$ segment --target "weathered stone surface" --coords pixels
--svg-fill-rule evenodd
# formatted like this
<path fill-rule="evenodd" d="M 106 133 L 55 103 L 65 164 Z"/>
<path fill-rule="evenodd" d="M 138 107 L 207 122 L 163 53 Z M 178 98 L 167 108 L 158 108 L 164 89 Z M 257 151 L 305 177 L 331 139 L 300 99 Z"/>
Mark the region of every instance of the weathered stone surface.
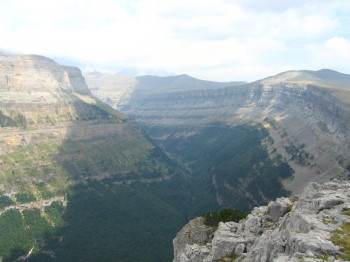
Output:
<path fill-rule="evenodd" d="M 240 256 L 236 261 L 253 262 L 263 262 L 308 261 L 312 262 L 323 261 L 316 257 L 327 254 L 331 261 L 336 261 L 335 256 L 341 253 L 340 248 L 330 241 L 333 231 L 337 229 L 346 221 L 350 220 L 348 216 L 342 214 L 342 209 L 350 207 L 350 181 L 334 181 L 320 185 L 314 182 L 307 186 L 298 201 L 293 202 L 287 198 L 280 198 L 265 207 L 255 208 L 247 218 L 237 223 L 233 222 L 221 223 L 215 232 L 212 240 L 204 246 L 200 246 L 195 243 L 189 243 L 181 242 L 181 246 L 175 244 L 181 235 L 181 231 L 174 240 L 174 248 L 176 252 L 174 262 L 190 262 L 194 261 L 203 262 L 217 261 L 232 253 Z M 193 231 L 197 229 L 190 227 Z"/>
<path fill-rule="evenodd" d="M 177 235 L 173 242 L 174 248 L 175 246 L 174 253 L 175 258 L 178 261 L 185 261 L 190 257 L 199 257 L 202 252 L 207 255 L 210 253 L 205 250 L 200 252 L 200 248 L 197 244 L 204 245 L 212 240 L 214 230 L 211 227 L 205 226 L 203 217 L 199 217 L 190 221 Z M 186 255 L 180 252 L 186 249 Z M 192 244 L 195 244 L 195 245 L 191 247 Z"/>
<path fill-rule="evenodd" d="M 8 55 L 0 54 L 0 111 L 7 115 L 18 112 L 24 115 L 27 119 L 36 122 L 43 122 L 49 115 L 51 119 L 56 119 L 59 121 L 65 121 L 70 120 L 70 115 L 74 115 L 75 110 L 73 103 L 77 97 L 72 94 L 88 97 L 92 103 L 94 99 L 91 94 L 79 69 L 74 67 L 62 66 L 50 59 L 45 57 L 34 55 Z"/>
<path fill-rule="evenodd" d="M 276 222 L 278 221 L 280 217 L 282 217 L 288 212 L 289 212 L 292 205 L 292 202 L 287 198 L 280 198 L 275 201 L 270 203 L 268 206 L 268 214 L 274 222 Z"/>
<path fill-rule="evenodd" d="M 84 77 L 83 77 L 80 69 L 76 67 L 66 66 L 62 66 L 63 69 L 67 72 L 69 79 L 69 81 L 73 91 L 82 94 L 91 94 L 90 90 L 89 90 L 85 81 Z"/>

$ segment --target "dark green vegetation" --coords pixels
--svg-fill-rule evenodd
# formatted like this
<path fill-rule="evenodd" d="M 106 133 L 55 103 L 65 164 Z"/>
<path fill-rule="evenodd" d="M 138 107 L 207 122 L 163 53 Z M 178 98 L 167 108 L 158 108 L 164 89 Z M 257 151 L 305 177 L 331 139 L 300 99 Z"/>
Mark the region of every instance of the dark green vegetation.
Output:
<path fill-rule="evenodd" d="M 4 209 L 3 208 L 11 205 L 15 203 L 7 196 L 1 195 L 0 195 L 0 209 Z"/>
<path fill-rule="evenodd" d="M 114 261 L 118 262 L 139 261 L 172 261 L 172 240 L 175 235 L 188 220 L 203 213 L 227 207 L 233 207 L 247 211 L 257 204 L 264 204 L 266 200 L 288 194 L 281 186 L 280 179 L 291 177 L 292 171 L 279 155 L 269 156 L 261 141 L 269 137 L 266 130 L 260 126 L 245 126 L 229 127 L 217 124 L 202 129 L 195 135 L 184 137 L 173 136 L 159 144 L 171 155 L 171 159 L 133 124 L 125 119 L 121 121 L 100 107 L 83 104 L 76 118 L 85 123 L 83 129 L 73 127 L 67 132 L 71 135 L 63 140 L 58 136 L 39 133 L 30 138 L 28 145 L 15 147 L 8 154 L 0 156 L 2 168 L 1 179 L 4 184 L 21 188 L 12 199 L 4 197 L 0 199 L 2 206 L 31 202 L 61 196 L 60 200 L 41 210 L 33 209 L 22 210 L 22 217 L 19 211 L 9 210 L 0 217 L 4 219 L 0 224 L 5 231 L 0 235 L 10 241 L 0 241 L 0 254 L 6 262 L 26 254 L 33 248 L 29 261 Z M 228 209 L 221 212 L 208 214 L 208 223 L 215 225 L 219 221 L 235 220 L 244 217 L 245 213 Z M 68 200 L 65 207 L 62 203 L 63 197 Z M 22 235 L 21 241 L 16 241 Z"/>
<path fill-rule="evenodd" d="M 148 184 L 137 183 L 130 185 L 116 185 L 112 179 L 100 182 L 94 181 L 74 186 L 68 196 L 69 204 L 64 212 L 63 219 L 60 219 L 60 206 L 54 203 L 49 207 L 45 208 L 45 212 L 58 227 L 56 234 L 46 235 L 46 244 L 43 248 L 43 252 L 32 255 L 29 261 L 133 261 L 172 261 L 172 238 L 187 221 L 186 212 L 190 207 L 190 197 L 186 183 L 179 175 L 174 180 Z M 48 251 L 54 251 L 57 257 L 53 258 Z"/>
<path fill-rule="evenodd" d="M 63 209 L 61 203 L 54 203 L 50 206 L 45 208 L 45 212 L 41 213 L 39 209 L 27 209 L 22 211 L 22 215 L 18 210 L 9 210 L 0 216 L 0 253 L 3 258 L 3 261 L 12 261 L 19 257 L 27 254 L 30 249 L 34 254 L 38 252 L 44 244 L 42 240 L 54 235 L 55 231 L 55 226 L 62 224 L 62 219 L 60 215 Z"/>
<path fill-rule="evenodd" d="M 21 203 L 26 203 L 31 202 L 36 200 L 35 196 L 32 193 L 26 192 L 22 193 L 19 193 L 15 195 L 16 199 L 16 202 Z"/>
<path fill-rule="evenodd" d="M 183 203 L 183 210 L 187 209 L 186 205 L 187 197 L 180 194 L 184 190 L 179 189 L 173 181 L 145 185 L 139 184 L 118 186 L 106 182 L 90 182 L 85 185 L 76 186 L 73 193 L 70 197 L 68 206 L 64 218 L 66 226 L 61 229 L 59 235 L 64 236 L 63 241 L 58 244 L 56 261 L 150 261 L 172 261 L 172 238 L 187 220 L 184 219 L 186 214 L 182 213 L 179 203 Z"/>
<path fill-rule="evenodd" d="M 0 112 L 0 127 L 20 127 L 24 128 L 27 126 L 27 122 L 26 117 L 19 113 L 15 113 L 10 116 L 6 115 L 5 116 L 1 110 Z"/>
<path fill-rule="evenodd" d="M 347 215 L 350 216 L 350 208 L 344 208 L 342 213 L 343 215 Z"/>
<path fill-rule="evenodd" d="M 75 120 L 87 121 L 92 120 L 111 119 L 116 119 L 117 117 L 108 113 L 108 112 L 97 106 L 93 104 L 88 104 L 81 101 L 77 101 L 74 103 L 75 109 L 76 107 L 77 119 Z"/>
<path fill-rule="evenodd" d="M 302 144 L 298 146 L 292 143 L 285 147 L 286 152 L 290 155 L 290 160 L 293 161 L 302 166 L 306 166 L 310 165 L 310 162 L 313 158 L 313 156 L 304 150 L 305 144 Z"/>
<path fill-rule="evenodd" d="M 198 134 L 186 137 L 182 137 L 174 136 L 160 142 L 166 151 L 177 157 L 187 165 L 192 172 L 192 182 L 195 186 L 193 190 L 194 204 L 192 209 L 194 215 L 198 215 L 205 210 L 213 210 L 213 206 L 217 211 L 220 207 L 230 207 L 247 211 L 256 206 L 261 205 L 266 203 L 266 199 L 273 199 L 280 196 L 284 196 L 288 194 L 283 188 L 280 180 L 291 177 L 293 172 L 289 165 L 284 161 L 280 155 L 269 156 L 266 147 L 262 145 L 262 140 L 268 139 L 268 132 L 260 125 L 253 126 L 245 125 L 230 127 L 218 124 L 216 124 L 202 129 Z"/>
<path fill-rule="evenodd" d="M 186 172 L 170 159 L 156 146 L 133 124 L 124 119 L 121 121 L 99 106 L 75 103 L 77 107 L 81 106 L 76 118 L 83 123 L 83 128 L 75 126 L 67 131 L 71 136 L 63 140 L 54 133 L 46 132 L 44 128 L 33 136 L 27 138 L 28 142 L 26 146 L 19 145 L 10 147 L 7 154 L 0 155 L 0 178 L 2 183 L 16 189 L 17 193 L 10 198 L 2 196 L 1 201 L 2 207 L 24 204 L 54 197 L 62 197 L 58 201 L 40 211 L 36 209 L 30 221 L 26 222 L 24 213 L 33 212 L 25 207 L 20 211 L 8 211 L 0 217 L 4 219 L 11 216 L 0 225 L 5 231 L 0 235 L 10 241 L 0 241 L 0 256 L 5 261 L 11 261 L 32 251 L 29 261 L 170 261 L 172 257 L 172 238 L 188 220 L 188 213 L 191 203 L 190 187 L 186 179 Z M 68 198 L 68 205 L 64 208 L 62 204 L 63 197 Z M 22 236 L 21 242 L 16 240 Z"/>
<path fill-rule="evenodd" d="M 210 212 L 204 215 L 204 224 L 209 225 L 207 226 L 217 227 L 220 221 L 221 222 L 226 222 L 230 221 L 239 222 L 240 220 L 245 218 L 248 214 L 248 213 L 239 210 L 228 208 L 224 208 L 224 209 L 218 212 Z"/>

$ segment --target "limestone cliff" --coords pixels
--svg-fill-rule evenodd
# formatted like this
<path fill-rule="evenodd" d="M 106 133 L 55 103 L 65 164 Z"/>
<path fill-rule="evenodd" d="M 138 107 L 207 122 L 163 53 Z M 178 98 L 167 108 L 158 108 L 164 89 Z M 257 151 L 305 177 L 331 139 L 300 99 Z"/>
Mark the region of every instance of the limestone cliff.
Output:
<path fill-rule="evenodd" d="M 350 76 L 329 70 L 318 71 L 290 71 L 252 83 L 248 84 L 217 89 L 178 91 L 141 96 L 135 96 L 122 106 L 121 110 L 138 121 L 149 134 L 160 143 L 171 136 L 190 136 L 200 127 L 220 122 L 232 125 L 257 122 L 263 124 L 268 130 L 274 141 L 273 145 L 269 147 L 271 152 L 276 151 L 286 159 L 295 171 L 294 179 L 283 182 L 287 189 L 298 194 L 310 181 L 324 182 L 332 178 L 343 178 L 349 176 L 350 159 L 348 157 L 350 149 Z"/>
<path fill-rule="evenodd" d="M 73 103 L 77 100 L 77 96 L 87 96 L 91 98 L 90 102 L 97 103 L 91 94 L 79 69 L 72 67 L 62 66 L 50 59 L 45 57 L 34 55 L 8 55 L 0 54 L 0 110 L 5 114 L 10 115 L 16 113 L 21 113 L 30 121 L 36 122 L 41 121 L 47 117 L 60 121 L 65 120 L 69 120 L 75 117 L 76 111 Z"/>
<path fill-rule="evenodd" d="M 264 206 L 255 208 L 247 218 L 238 222 L 221 222 L 215 232 L 203 223 L 203 218 L 197 218 L 189 222 L 176 236 L 173 242 L 174 246 L 174 262 L 209 262 L 214 261 L 275 262 L 284 262 L 291 261 L 295 262 L 342 261 L 348 261 L 344 255 L 344 252 L 348 254 L 349 250 L 345 249 L 336 242 L 336 238 L 347 238 L 346 234 L 340 230 L 342 226 L 349 226 L 350 220 L 350 181 L 332 181 L 322 185 L 315 183 L 310 183 L 299 197 L 287 198 L 280 198 Z"/>

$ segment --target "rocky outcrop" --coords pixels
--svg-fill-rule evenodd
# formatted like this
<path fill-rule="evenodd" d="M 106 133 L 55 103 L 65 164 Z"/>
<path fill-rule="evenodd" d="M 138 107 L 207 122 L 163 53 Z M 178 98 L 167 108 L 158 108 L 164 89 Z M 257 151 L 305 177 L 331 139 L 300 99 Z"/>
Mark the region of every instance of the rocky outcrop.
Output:
<path fill-rule="evenodd" d="M 66 66 L 62 66 L 62 67 L 67 73 L 69 78 L 69 82 L 71 86 L 73 91 L 81 94 L 85 94 L 90 95 L 91 93 L 87 86 L 86 81 L 85 83 L 85 78 L 83 77 L 80 69 L 76 67 Z"/>
<path fill-rule="evenodd" d="M 193 220 L 192 220 L 181 230 L 181 234 L 178 234 L 178 237 L 174 239 L 173 243 L 175 248 L 174 252 L 175 261 L 186 261 L 186 254 L 180 251 L 185 249 L 187 245 L 194 245 L 196 248 L 199 245 L 203 245 L 205 246 L 208 240 L 212 239 L 214 231 L 213 227 L 205 226 L 203 217 L 199 217 Z M 207 256 L 209 252 L 208 248 L 205 253 Z M 193 260 L 196 261 L 198 260 Z"/>
<path fill-rule="evenodd" d="M 315 183 L 309 184 L 298 198 L 280 198 L 266 206 L 256 208 L 243 220 L 238 223 L 232 222 L 220 223 L 218 229 L 212 234 L 202 234 L 211 230 L 204 225 L 202 220 L 196 219 L 192 221 L 179 232 L 173 242 L 174 246 L 174 262 L 193 262 L 232 261 L 234 256 L 236 261 L 253 262 L 265 262 L 274 261 L 278 262 L 297 261 L 325 261 L 321 258 L 327 257 L 328 261 L 345 261 L 338 256 L 342 254 L 342 249 L 330 240 L 333 231 L 340 228 L 343 223 L 350 223 L 350 217 L 342 211 L 350 208 L 350 181 L 332 181 L 322 185 Z M 192 241 L 200 238 L 198 242 Z M 203 240 L 203 235 L 208 237 Z"/>

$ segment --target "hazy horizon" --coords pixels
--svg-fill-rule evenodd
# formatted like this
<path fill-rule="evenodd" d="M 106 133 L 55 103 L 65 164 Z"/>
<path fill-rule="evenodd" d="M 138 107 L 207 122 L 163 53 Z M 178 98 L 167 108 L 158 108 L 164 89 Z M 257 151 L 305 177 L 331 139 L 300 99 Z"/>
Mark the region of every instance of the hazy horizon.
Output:
<path fill-rule="evenodd" d="M 156 75 L 161 76 L 187 74 L 196 78 L 215 81 L 253 81 L 288 70 L 318 70 L 327 68 L 344 73 L 350 73 L 350 66 L 347 61 L 350 57 L 350 2 L 345 0 L 336 0 L 331 2 L 326 0 L 288 0 L 284 1 L 270 0 L 259 2 L 251 0 L 209 0 L 199 1 L 169 0 L 165 1 L 155 0 L 99 0 L 70 0 L 54 1 L 35 0 L 31 1 L 19 0 L 6 0 L 1 2 L 0 15 L 0 31 L 2 38 L 0 49 L 6 52 L 36 54 L 49 57 L 60 63 L 77 66 L 85 72 L 94 71 L 140 75 Z"/>

